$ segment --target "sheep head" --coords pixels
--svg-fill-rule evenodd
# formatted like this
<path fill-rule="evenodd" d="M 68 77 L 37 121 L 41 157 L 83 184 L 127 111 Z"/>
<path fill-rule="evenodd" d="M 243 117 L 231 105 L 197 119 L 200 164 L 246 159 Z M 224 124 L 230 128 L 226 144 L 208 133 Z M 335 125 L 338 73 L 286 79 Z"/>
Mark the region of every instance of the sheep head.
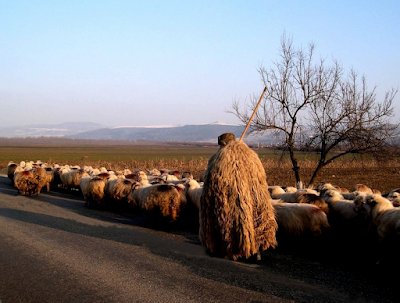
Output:
<path fill-rule="evenodd" d="M 390 209 L 394 207 L 392 203 L 387 199 L 377 194 L 371 194 L 373 195 L 369 195 L 365 196 L 365 203 L 363 204 L 363 208 L 367 213 L 368 215 L 372 216 L 376 216 L 379 212 L 384 211 L 388 209 Z"/>
<path fill-rule="evenodd" d="M 323 199 L 327 202 L 335 201 L 338 200 L 343 199 L 343 196 L 336 190 L 327 190 L 323 195 Z"/>

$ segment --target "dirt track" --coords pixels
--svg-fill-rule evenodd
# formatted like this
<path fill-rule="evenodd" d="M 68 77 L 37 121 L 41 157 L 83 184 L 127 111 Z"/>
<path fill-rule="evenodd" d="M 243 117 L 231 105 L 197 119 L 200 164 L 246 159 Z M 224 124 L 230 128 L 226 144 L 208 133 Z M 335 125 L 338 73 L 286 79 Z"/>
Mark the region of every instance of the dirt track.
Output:
<path fill-rule="evenodd" d="M 55 192 L 43 193 L 34 198 L 18 196 L 6 177 L 0 177 L 0 299 L 2 303 L 17 302 L 325 302 L 394 302 L 397 295 L 394 283 L 390 284 L 386 273 L 375 269 L 349 266 L 358 256 L 348 255 L 350 262 L 344 266 L 340 266 L 341 262 L 324 262 L 277 250 L 263 252 L 261 264 L 249 264 L 229 261 L 207 256 L 200 245 L 196 233 L 175 226 L 167 231 L 158 231 L 148 226 L 144 218 L 139 215 L 88 209 L 79 195 Z"/>

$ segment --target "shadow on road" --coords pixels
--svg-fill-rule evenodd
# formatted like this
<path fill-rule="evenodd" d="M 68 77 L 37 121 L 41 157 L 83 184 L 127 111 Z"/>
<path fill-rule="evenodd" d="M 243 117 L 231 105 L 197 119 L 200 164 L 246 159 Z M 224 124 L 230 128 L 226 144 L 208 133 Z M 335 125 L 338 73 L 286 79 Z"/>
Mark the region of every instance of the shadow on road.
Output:
<path fill-rule="evenodd" d="M 0 216 L 36 225 L 95 238 L 118 242 L 139 247 L 146 247 L 151 253 L 181 264 L 191 272 L 199 276 L 212 280 L 250 290 L 272 294 L 278 297 L 299 302 L 315 302 L 316 297 L 320 298 L 320 302 L 342 302 L 355 301 L 366 302 L 359 297 L 367 298 L 374 302 L 390 302 L 396 295 L 392 283 L 388 283 L 387 273 L 371 268 L 340 266 L 340 260 L 329 262 L 332 255 L 321 256 L 317 261 L 312 258 L 297 257 L 294 251 L 267 250 L 262 253 L 262 261 L 258 264 L 250 264 L 230 261 L 207 256 L 199 243 L 197 234 L 175 228 L 170 230 L 158 231 L 146 227 L 146 221 L 142 216 L 135 214 L 125 214 L 86 208 L 83 198 L 54 192 L 48 192 L 35 197 L 20 197 L 50 204 L 72 212 L 77 215 L 99 221 L 99 225 L 82 223 L 72 219 L 62 218 L 45 214 L 7 207 L 0 207 Z M 0 178 L 0 194 L 15 196 L 16 192 L 5 178 Z M 314 251 L 309 256 L 315 256 L 326 251 Z M 347 258 L 355 258 L 351 254 Z M 320 262 L 326 258 L 327 262 Z M 377 274 L 380 278 L 376 279 Z"/>

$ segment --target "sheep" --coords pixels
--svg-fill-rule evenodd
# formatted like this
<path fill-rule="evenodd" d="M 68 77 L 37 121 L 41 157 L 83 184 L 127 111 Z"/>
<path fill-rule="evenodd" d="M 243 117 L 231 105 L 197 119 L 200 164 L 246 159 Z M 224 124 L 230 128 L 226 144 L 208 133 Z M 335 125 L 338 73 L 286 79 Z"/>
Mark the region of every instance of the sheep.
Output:
<path fill-rule="evenodd" d="M 366 196 L 366 193 L 362 193 L 357 197 L 355 201 L 344 199 L 342 195 L 336 190 L 329 190 L 324 193 L 323 199 L 327 202 L 329 208 L 328 221 L 331 227 L 331 231 L 330 235 L 331 239 L 331 250 L 339 254 L 339 250 L 344 248 L 348 251 L 362 252 L 365 247 L 365 234 L 368 229 L 368 225 L 363 215 L 356 211 L 356 202 Z"/>
<path fill-rule="evenodd" d="M 344 199 L 349 200 L 354 200 L 357 196 L 366 194 L 366 192 L 360 191 L 354 191 L 346 193 L 341 193 L 341 195 L 342 195 Z"/>
<path fill-rule="evenodd" d="M 122 171 L 123 175 L 127 176 L 126 175 L 132 174 L 132 171 L 129 169 L 125 169 Z"/>
<path fill-rule="evenodd" d="M 323 198 L 327 203 L 329 207 L 330 211 L 329 213 L 331 218 L 335 220 L 339 220 L 341 222 L 350 220 L 358 217 L 358 213 L 354 209 L 354 200 L 348 200 L 343 198 L 342 194 L 335 190 L 327 190 L 324 194 Z"/>
<path fill-rule="evenodd" d="M 379 235 L 380 240 L 389 240 L 400 239 L 400 209 L 393 206 L 393 204 L 387 199 L 378 194 L 373 194 L 366 197 L 363 207 L 374 225 L 377 227 L 378 237 Z"/>
<path fill-rule="evenodd" d="M 180 213 L 181 193 L 175 186 L 166 184 L 153 185 L 147 186 L 137 182 L 133 185 L 130 193 L 133 207 L 141 210 L 144 215 L 154 224 L 158 220 L 163 223 L 164 221 L 173 222 L 177 221 Z"/>
<path fill-rule="evenodd" d="M 48 192 L 50 188 L 50 183 L 48 175 L 45 169 L 41 167 L 34 167 L 32 170 L 32 172 L 34 176 L 37 180 L 36 193 L 38 195 L 43 187 L 46 186 Z"/>
<path fill-rule="evenodd" d="M 169 175 L 174 176 L 178 179 L 181 179 L 182 178 L 182 174 L 177 170 L 170 170 L 168 173 Z"/>
<path fill-rule="evenodd" d="M 321 197 L 311 192 L 298 191 L 296 197 L 296 203 L 298 203 L 302 204 L 302 203 L 315 205 L 316 206 L 320 208 L 325 214 L 329 215 L 329 206 L 325 200 Z"/>
<path fill-rule="evenodd" d="M 378 194 L 372 194 L 365 197 L 365 201 L 362 205 L 363 210 L 366 214 L 371 224 L 376 228 L 376 232 L 378 244 L 377 260 L 376 264 L 382 265 L 387 260 L 397 259 L 398 251 L 400 247 L 400 210 L 398 207 L 394 207 L 392 203 L 387 199 Z M 392 267 L 396 265 L 400 265 L 389 261 L 387 264 Z"/>
<path fill-rule="evenodd" d="M 137 173 L 132 173 L 125 175 L 125 179 L 129 179 L 133 181 L 138 181 L 139 177 Z"/>
<path fill-rule="evenodd" d="M 391 197 L 392 198 L 388 198 L 389 201 L 391 201 L 394 207 L 399 207 L 400 205 L 400 193 L 396 192 L 394 192 Z"/>
<path fill-rule="evenodd" d="M 51 184 L 53 183 L 54 175 L 52 167 L 45 167 L 45 169 L 47 177 L 47 182 L 46 187 L 47 185 L 47 191 L 50 191 Z"/>
<path fill-rule="evenodd" d="M 86 202 L 85 205 L 89 207 L 91 203 L 90 201 L 91 197 L 91 193 L 89 185 L 89 183 L 92 178 L 91 176 L 88 176 L 81 178 L 79 185 L 80 186 L 83 197 Z"/>
<path fill-rule="evenodd" d="M 163 178 L 159 177 L 153 177 L 155 178 L 151 178 L 149 181 L 149 182 L 151 185 L 158 184 L 175 183 L 172 181 L 168 181 L 170 182 L 165 181 Z"/>
<path fill-rule="evenodd" d="M 153 168 L 152 170 L 148 171 L 148 174 L 152 176 L 160 176 L 161 174 L 161 172 L 157 169 Z"/>
<path fill-rule="evenodd" d="M 356 184 L 353 190 L 353 192 L 364 192 L 368 194 L 373 194 L 373 193 L 372 189 L 363 184 Z"/>
<path fill-rule="evenodd" d="M 139 171 L 138 174 L 138 181 L 140 184 L 140 186 L 147 187 L 147 186 L 151 186 L 151 185 L 148 179 L 147 174 L 143 171 Z"/>
<path fill-rule="evenodd" d="M 105 188 L 107 179 L 101 176 L 96 176 L 92 177 L 88 175 L 80 179 L 79 186 L 86 202 L 86 206 L 90 207 L 97 206 L 103 206 L 104 204 L 103 200 L 105 193 Z"/>
<path fill-rule="evenodd" d="M 61 175 L 61 180 L 63 185 L 65 189 L 72 189 L 79 190 L 79 183 L 82 178 L 90 176 L 90 175 L 83 170 L 81 169 L 73 169 Z"/>
<path fill-rule="evenodd" d="M 68 168 L 57 166 L 55 166 L 52 170 L 52 175 L 53 175 L 51 184 L 50 185 L 56 188 L 61 187 L 62 185 L 61 175 L 69 170 L 66 169 Z"/>
<path fill-rule="evenodd" d="M 285 192 L 289 193 L 293 193 L 297 191 L 298 189 L 294 187 L 290 186 L 288 187 L 286 187 Z"/>
<path fill-rule="evenodd" d="M 286 202 L 290 202 L 295 203 L 302 194 L 303 193 L 311 193 L 317 196 L 319 196 L 318 195 L 317 191 L 310 189 L 291 191 L 293 192 L 287 192 L 282 188 L 278 186 L 274 186 L 276 187 L 272 187 L 269 189 L 271 196 L 272 199 L 280 199 Z"/>
<path fill-rule="evenodd" d="M 194 179 L 194 178 L 193 174 L 189 171 L 186 171 L 182 173 L 181 178 L 184 179 L 188 180 L 190 179 Z"/>
<path fill-rule="evenodd" d="M 277 233 L 278 247 L 282 245 L 286 240 L 292 240 L 298 237 L 306 238 L 307 237 L 312 238 L 319 237 L 330 230 L 330 225 L 326 214 L 318 207 L 314 205 L 307 204 L 280 202 L 282 203 L 271 202 L 276 212 L 276 218 L 278 226 Z M 289 241 L 288 242 L 283 244 L 289 244 Z"/>
<path fill-rule="evenodd" d="M 197 181 L 193 179 L 190 179 L 186 181 L 185 186 L 185 194 L 186 194 L 189 205 L 190 205 L 198 210 L 200 210 L 200 200 L 203 188 L 200 185 Z"/>
<path fill-rule="evenodd" d="M 336 185 L 332 185 L 331 183 L 324 183 L 316 190 L 319 191 L 320 196 L 321 196 L 328 190 L 335 190 L 342 194 L 350 193 L 350 191 L 346 188 L 340 187 Z"/>
<path fill-rule="evenodd" d="M 301 190 L 297 190 L 294 192 L 285 192 L 282 187 L 278 186 L 269 186 L 269 190 L 271 194 L 272 199 L 276 202 L 299 203 L 313 204 L 317 206 L 323 210 L 327 215 L 329 212 L 329 207 L 327 203 L 319 196 L 316 190 L 309 189 Z"/>
<path fill-rule="evenodd" d="M 385 197 L 390 200 L 393 199 L 394 199 L 395 196 L 400 193 L 400 188 L 397 188 L 392 190 L 388 193 L 384 194 L 381 195 L 384 197 Z"/>
<path fill-rule="evenodd" d="M 165 173 L 160 176 L 165 182 L 174 181 L 180 180 L 181 179 L 176 176 L 177 175 Z"/>
<path fill-rule="evenodd" d="M 275 196 L 286 193 L 284 189 L 280 186 L 268 186 L 268 190 L 270 194 L 271 198 L 275 199 L 274 198 L 274 196 Z"/>
<path fill-rule="evenodd" d="M 130 194 L 131 189 L 134 183 L 134 180 L 117 178 L 116 179 L 110 180 L 106 183 L 105 194 L 106 204 L 109 204 L 123 207 L 127 205 L 132 202 L 132 198 Z"/>
<path fill-rule="evenodd" d="M 17 189 L 17 196 L 21 192 L 22 195 L 25 195 L 27 191 L 28 192 L 30 196 L 36 192 L 36 188 L 38 183 L 38 181 L 33 174 L 32 171 L 26 170 L 25 170 L 21 167 L 17 167 L 14 173 L 14 185 Z"/>
<path fill-rule="evenodd" d="M 15 170 L 18 166 L 18 164 L 14 163 L 15 162 L 10 161 L 7 166 L 7 173 L 8 177 L 11 181 L 12 185 L 14 185 L 14 174 Z"/>

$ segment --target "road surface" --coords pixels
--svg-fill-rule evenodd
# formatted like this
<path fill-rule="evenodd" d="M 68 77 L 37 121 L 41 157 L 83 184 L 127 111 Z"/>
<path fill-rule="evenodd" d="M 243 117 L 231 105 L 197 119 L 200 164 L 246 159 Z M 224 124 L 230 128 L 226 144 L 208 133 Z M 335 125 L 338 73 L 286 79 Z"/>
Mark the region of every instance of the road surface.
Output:
<path fill-rule="evenodd" d="M 26 302 L 210 302 L 395 302 L 397 294 L 393 285 L 386 282 L 386 277 L 375 275 L 369 270 L 331 264 L 275 250 L 265 251 L 259 264 L 236 262 L 207 256 L 200 244 L 196 232 L 177 227 L 162 231 L 151 228 L 143 217 L 137 214 L 90 209 L 86 207 L 83 199 L 77 194 L 46 191 L 35 197 L 19 196 L 8 178 L 0 176 L 0 302 L 5 303 Z"/>

